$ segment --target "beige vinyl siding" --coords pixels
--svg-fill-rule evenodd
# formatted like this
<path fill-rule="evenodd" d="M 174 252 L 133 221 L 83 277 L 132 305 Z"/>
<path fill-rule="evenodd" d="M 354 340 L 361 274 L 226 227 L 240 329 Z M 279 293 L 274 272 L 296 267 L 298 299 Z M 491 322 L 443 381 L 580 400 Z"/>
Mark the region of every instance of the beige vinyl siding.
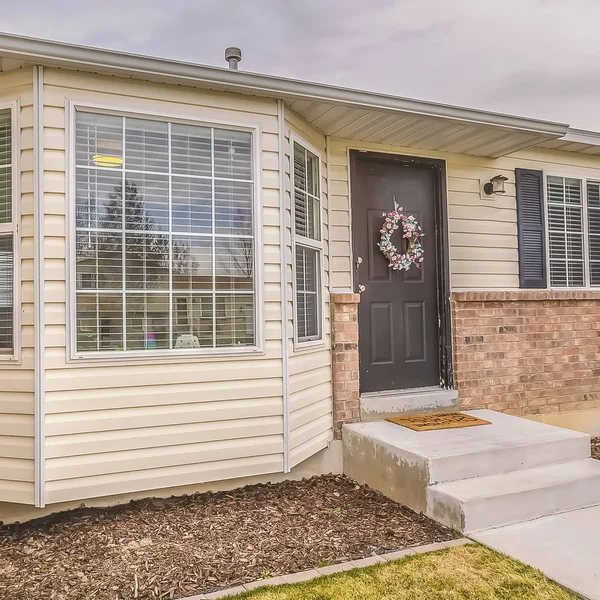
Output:
<path fill-rule="evenodd" d="M 46 304 L 46 503 L 50 503 L 280 472 L 283 468 L 283 424 L 279 244 L 279 194 L 277 110 L 276 101 L 57 70 L 45 70 L 44 140 L 46 213 L 46 265 L 45 276 Z M 124 358 L 105 363 L 91 359 L 69 362 L 67 355 L 67 227 L 65 127 L 65 101 L 158 115 L 238 124 L 260 128 L 261 185 L 264 292 L 263 296 L 265 354 L 217 358 L 150 359 L 148 363 Z"/>
<path fill-rule="evenodd" d="M 293 150 L 290 140 L 294 137 L 299 143 L 303 141 L 319 151 L 321 158 L 321 209 L 323 246 L 322 261 L 322 280 L 323 342 L 315 347 L 303 348 L 293 338 L 295 333 L 293 320 L 295 316 L 294 304 L 290 302 L 288 309 L 289 320 L 288 327 L 292 337 L 289 341 L 290 354 L 289 365 L 290 384 L 289 391 L 290 467 L 293 467 L 327 446 L 333 438 L 331 364 L 329 288 L 329 230 L 326 149 L 326 139 L 313 129 L 306 121 L 286 107 L 285 114 L 286 150 L 284 160 L 285 170 L 286 208 L 290 220 L 293 195 L 292 196 Z M 294 297 L 293 288 L 292 264 L 288 263 L 289 280 L 288 297 L 291 301 Z M 287 256 L 292 257 L 291 245 Z M 292 230 L 295 223 L 291 223 Z"/>
<path fill-rule="evenodd" d="M 8 361 L 0 358 L 0 501 L 29 504 L 34 504 L 34 409 L 33 393 L 34 387 L 33 282 L 33 76 L 31 69 L 20 69 L 0 73 L 0 103 L 19 101 L 21 112 L 17 115 L 20 132 L 14 132 L 18 137 L 19 152 L 15 158 L 19 168 L 19 180 L 12 183 L 20 188 L 19 207 L 20 217 L 19 222 L 20 244 L 16 246 L 20 257 L 20 265 L 16 264 L 15 279 L 18 283 L 20 270 L 21 284 L 17 289 L 20 295 L 21 331 L 15 330 L 15 343 L 20 342 L 22 347 L 18 361 Z"/>
<path fill-rule="evenodd" d="M 497 159 L 492 159 L 438 152 L 424 152 L 413 149 L 352 142 L 345 140 L 333 139 L 331 146 L 331 280 L 332 290 L 348 291 L 352 289 L 349 175 L 349 149 L 357 149 L 445 159 L 447 175 L 451 276 L 452 290 L 506 290 L 517 289 L 519 285 L 516 199 L 514 168 L 541 169 L 545 172 L 592 178 L 600 178 L 600 158 L 539 148 L 528 149 Z M 504 196 L 482 197 L 480 186 L 498 173 L 509 177 Z M 427 251 L 427 237 L 423 243 Z"/>

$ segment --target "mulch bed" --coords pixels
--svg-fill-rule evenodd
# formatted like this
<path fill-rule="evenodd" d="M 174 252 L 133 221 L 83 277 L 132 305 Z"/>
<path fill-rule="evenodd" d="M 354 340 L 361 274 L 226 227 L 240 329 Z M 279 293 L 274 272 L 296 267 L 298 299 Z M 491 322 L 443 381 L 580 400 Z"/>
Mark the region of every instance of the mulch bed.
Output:
<path fill-rule="evenodd" d="M 600 437 L 596 438 L 591 439 L 591 448 L 592 458 L 594 458 L 600 460 Z"/>
<path fill-rule="evenodd" d="M 113 600 L 179 598 L 255 580 L 261 577 L 276 576 L 416 545 L 453 539 L 454 533 L 369 489 L 341 476 L 321 476 L 302 481 L 252 486 L 231 492 L 145 500 L 107 509 L 81 509 L 60 513 L 44 519 L 0 528 L 0 587 L 10 600 Z"/>

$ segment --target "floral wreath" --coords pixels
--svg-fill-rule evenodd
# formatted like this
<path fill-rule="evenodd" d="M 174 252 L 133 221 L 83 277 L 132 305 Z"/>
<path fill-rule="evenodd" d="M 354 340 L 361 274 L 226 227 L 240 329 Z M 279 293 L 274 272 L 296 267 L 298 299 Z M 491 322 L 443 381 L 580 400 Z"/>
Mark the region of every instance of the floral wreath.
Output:
<path fill-rule="evenodd" d="M 380 231 L 381 235 L 381 240 L 377 245 L 389 262 L 389 267 L 396 271 L 406 270 L 407 272 L 414 264 L 418 269 L 423 261 L 423 257 L 424 251 L 419 239 L 425 234 L 421 234 L 421 228 L 416 218 L 412 215 L 408 216 L 403 213 L 403 208 L 398 206 L 394 199 L 394 210 L 388 213 L 381 214 L 385 219 Z M 402 237 L 408 240 L 408 247 L 406 253 L 401 254 L 391 241 L 391 237 L 394 231 L 399 229 L 399 223 L 402 224 L 403 233 Z"/>

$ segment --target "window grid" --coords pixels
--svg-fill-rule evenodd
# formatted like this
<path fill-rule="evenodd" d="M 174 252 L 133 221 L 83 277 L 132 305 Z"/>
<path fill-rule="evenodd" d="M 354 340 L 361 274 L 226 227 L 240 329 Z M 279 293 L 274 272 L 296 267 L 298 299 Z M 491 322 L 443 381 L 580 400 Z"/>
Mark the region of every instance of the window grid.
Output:
<path fill-rule="evenodd" d="M 204 318 L 204 300 L 210 298 L 212 309 L 210 317 L 212 334 L 210 346 L 202 343 L 202 347 L 254 346 L 256 339 L 255 272 L 255 256 L 253 218 L 253 179 L 217 176 L 215 169 L 215 127 L 203 128 L 210 131 L 210 176 L 196 176 L 189 173 L 174 172 L 172 155 L 173 149 L 172 123 L 166 123 L 167 171 L 149 171 L 128 168 L 128 121 L 136 121 L 127 117 L 121 117 L 121 165 L 116 167 L 106 167 L 78 162 L 76 171 L 121 172 L 120 229 L 76 225 L 77 234 L 121 234 L 121 288 L 101 289 L 100 284 L 94 289 L 89 289 L 82 283 L 83 277 L 77 277 L 77 301 L 88 296 L 96 302 L 95 329 L 95 352 L 113 348 L 103 348 L 99 302 L 102 297 L 120 296 L 122 329 L 120 334 L 122 341 L 122 350 L 130 350 L 128 343 L 128 330 L 133 330 L 133 338 L 136 334 L 134 322 L 139 321 L 135 300 L 142 299 L 143 308 L 142 329 L 148 330 L 148 298 L 153 297 L 159 299 L 162 295 L 168 303 L 168 344 L 164 349 L 170 350 L 176 347 L 199 347 L 197 343 L 190 346 L 175 344 L 173 304 L 176 300 L 180 306 L 182 300 L 191 302 L 192 311 L 194 297 L 203 303 L 197 314 Z M 132 175 L 155 175 L 166 178 L 168 191 L 166 200 L 168 216 L 165 229 L 152 230 L 154 236 L 165 236 L 168 246 L 168 289 L 153 289 L 148 287 L 146 248 L 149 229 L 133 229 L 127 226 L 128 177 Z M 183 180 L 204 180 L 210 183 L 210 206 L 211 222 L 210 233 L 182 230 L 177 230 L 173 223 L 173 177 Z M 211 259 L 210 287 L 194 288 L 193 275 L 189 274 L 189 288 L 174 289 L 173 279 L 175 267 L 174 258 L 174 236 L 189 239 L 210 239 Z M 217 194 L 216 182 L 249 183 L 248 228 L 253 234 L 226 233 L 217 230 L 216 215 Z M 235 240 L 249 241 L 245 246 L 249 285 L 230 283 L 231 289 L 226 289 L 227 278 L 235 278 L 236 261 L 235 256 L 229 256 L 230 262 L 228 266 L 235 274 L 224 274 L 218 282 L 217 250 L 221 251 L 221 259 L 228 249 L 224 245 L 217 247 L 218 239 L 231 240 L 230 247 L 235 252 Z M 140 287 L 134 287 L 127 278 L 137 269 L 128 265 L 128 234 L 135 234 L 145 249 Z M 225 330 L 229 327 L 230 343 L 217 338 L 217 326 Z M 98 131 L 90 133 L 84 141 L 89 146 L 98 141 Z M 222 192 L 221 205 L 233 205 L 236 200 Z M 96 273 L 101 273 L 98 245 L 96 241 L 95 264 Z M 190 191 L 189 201 L 190 219 L 195 199 Z M 252 321 L 250 328 L 246 313 L 240 317 L 239 312 L 250 310 Z M 249 158 L 252 162 L 252 140 L 248 132 Z M 220 323 L 217 323 L 217 301 L 219 301 Z M 85 353 L 89 348 L 81 349 L 78 338 L 77 350 Z M 100 198 L 87 198 L 91 206 L 93 200 L 99 202 Z M 232 141 L 230 156 L 236 154 Z M 78 336 L 81 321 L 78 310 Z M 222 135 L 230 130 L 217 129 Z M 241 331 L 239 335 L 235 328 L 239 325 Z M 244 289 L 233 289 L 237 284 Z M 228 324 L 229 320 L 233 325 L 233 331 Z M 224 160 L 221 156 L 221 172 Z M 226 222 L 220 229 L 229 226 Z M 235 213 L 235 209 L 231 208 L 229 212 Z M 227 212 L 227 207 L 220 210 Z"/>
<path fill-rule="evenodd" d="M 321 228 L 320 173 L 320 158 L 296 140 L 292 142 L 293 194 L 292 202 L 294 210 L 294 252 L 296 336 L 299 344 L 322 340 L 321 306 L 322 302 L 322 282 L 321 277 L 322 251 Z M 313 165 L 312 178 L 312 192 L 309 188 L 310 177 L 309 164 Z M 310 261 L 311 254 L 314 260 Z"/>

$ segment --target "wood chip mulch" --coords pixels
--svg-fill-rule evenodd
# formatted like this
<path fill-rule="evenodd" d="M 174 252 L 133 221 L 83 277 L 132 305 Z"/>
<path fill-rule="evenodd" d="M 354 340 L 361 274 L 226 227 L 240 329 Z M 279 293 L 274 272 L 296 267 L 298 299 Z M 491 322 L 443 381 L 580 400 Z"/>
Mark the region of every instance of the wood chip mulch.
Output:
<path fill-rule="evenodd" d="M 107 509 L 76 509 L 33 522 L 0 527 L 0 589 L 10 600 L 112 600 L 180 598 L 271 576 L 276 576 L 416 545 L 453 539 L 454 533 L 371 490 L 344 477 L 331 475 L 295 482 L 252 486 L 231 492 L 145 500 Z"/>
<path fill-rule="evenodd" d="M 598 438 L 593 438 L 591 441 L 591 452 L 592 458 L 594 458 L 600 460 L 600 437 L 596 437 Z"/>

